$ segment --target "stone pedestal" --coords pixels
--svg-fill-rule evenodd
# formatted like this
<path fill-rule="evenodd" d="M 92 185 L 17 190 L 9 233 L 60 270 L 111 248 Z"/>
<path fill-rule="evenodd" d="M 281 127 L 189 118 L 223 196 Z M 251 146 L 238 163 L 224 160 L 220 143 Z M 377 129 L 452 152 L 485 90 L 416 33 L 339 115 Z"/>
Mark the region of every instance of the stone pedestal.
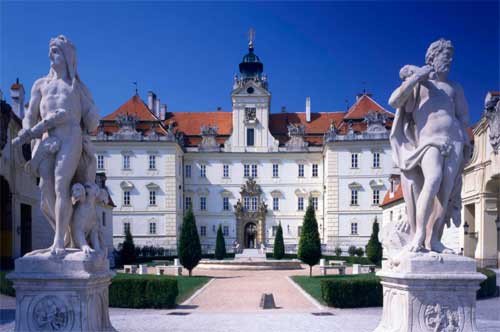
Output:
<path fill-rule="evenodd" d="M 109 320 L 108 301 L 108 289 L 113 273 L 109 269 L 109 263 L 105 256 L 92 257 L 92 259 L 86 260 L 82 257 L 82 252 L 70 251 L 64 258 L 55 258 L 46 253 L 23 257 L 15 260 L 15 271 L 9 274 L 8 278 L 13 281 L 16 292 L 16 318 L 15 331 L 115 331 Z"/>
<path fill-rule="evenodd" d="M 486 278 L 476 271 L 476 261 L 462 256 L 430 253 L 416 254 L 408 254 L 400 259 L 399 264 L 393 265 L 389 262 L 384 262 L 383 269 L 376 274 L 382 278 L 383 292 L 383 309 L 382 320 L 374 332 L 432 332 L 436 331 L 457 332 L 477 332 L 475 321 L 476 293 L 479 283 Z"/>

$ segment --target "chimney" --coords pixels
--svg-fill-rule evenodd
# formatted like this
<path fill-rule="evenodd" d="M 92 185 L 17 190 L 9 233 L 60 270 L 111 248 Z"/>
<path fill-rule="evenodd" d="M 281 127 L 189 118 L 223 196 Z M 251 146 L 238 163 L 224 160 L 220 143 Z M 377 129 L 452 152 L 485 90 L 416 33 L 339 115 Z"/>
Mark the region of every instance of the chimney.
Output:
<path fill-rule="evenodd" d="M 167 105 L 165 104 L 161 104 L 160 107 L 160 120 L 165 120 L 166 116 L 167 109 Z"/>
<path fill-rule="evenodd" d="M 153 112 L 154 104 L 155 106 L 156 94 L 154 92 L 150 91 L 148 93 L 148 108 L 149 108 L 151 112 Z"/>
<path fill-rule="evenodd" d="M 23 119 L 24 115 L 24 101 L 25 91 L 23 85 L 19 83 L 19 79 L 17 78 L 15 83 L 11 85 L 10 92 L 12 100 L 12 109 L 17 116 L 21 119 Z"/>
<path fill-rule="evenodd" d="M 306 100 L 306 122 L 311 122 L 311 101 L 310 97 L 307 97 Z"/>
<path fill-rule="evenodd" d="M 161 99 L 157 98 L 156 97 L 154 107 L 154 112 L 153 112 L 158 118 L 160 115 L 160 100 Z"/>
<path fill-rule="evenodd" d="M 286 106 L 282 106 L 281 108 L 281 112 L 284 113 L 286 113 Z"/>

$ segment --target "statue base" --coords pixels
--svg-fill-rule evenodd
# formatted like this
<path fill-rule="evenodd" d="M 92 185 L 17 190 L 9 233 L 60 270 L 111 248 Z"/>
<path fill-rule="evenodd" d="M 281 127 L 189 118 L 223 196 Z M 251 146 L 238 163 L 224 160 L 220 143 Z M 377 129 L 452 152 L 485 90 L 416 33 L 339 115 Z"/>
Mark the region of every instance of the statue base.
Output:
<path fill-rule="evenodd" d="M 64 257 L 53 257 L 48 253 L 27 255 L 15 261 L 15 271 L 9 274 L 8 278 L 13 281 L 16 292 L 16 314 L 15 331 L 44 331 L 48 330 L 69 331 L 116 331 L 110 324 L 108 305 L 108 287 L 114 274 L 109 268 L 109 263 L 105 256 L 93 255 L 84 259 L 81 251 L 69 249 Z"/>
<path fill-rule="evenodd" d="M 476 293 L 480 283 L 486 277 L 476 271 L 476 260 L 461 256 L 449 254 L 425 253 L 407 253 L 396 262 L 384 261 L 383 268 L 376 274 L 382 279 L 383 291 L 383 309 L 382 318 L 375 332 L 429 332 L 438 331 L 457 332 L 462 331 L 473 332 L 477 331 L 475 319 Z"/>

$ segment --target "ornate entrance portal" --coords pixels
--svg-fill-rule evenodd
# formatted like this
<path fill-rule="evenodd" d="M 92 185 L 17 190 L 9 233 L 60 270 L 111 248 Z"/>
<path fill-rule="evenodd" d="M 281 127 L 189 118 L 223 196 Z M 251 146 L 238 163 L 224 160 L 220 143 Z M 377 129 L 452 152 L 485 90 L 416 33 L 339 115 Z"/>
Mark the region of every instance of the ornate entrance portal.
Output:
<path fill-rule="evenodd" d="M 243 248 L 260 248 L 260 244 L 266 244 L 265 229 L 265 218 L 267 210 L 267 206 L 261 199 L 262 192 L 260 187 L 251 177 L 242 187 L 240 192 L 241 197 L 235 206 L 237 241 L 241 244 Z"/>
<path fill-rule="evenodd" d="M 245 248 L 257 248 L 256 245 L 257 226 L 253 223 L 248 223 L 245 227 Z"/>

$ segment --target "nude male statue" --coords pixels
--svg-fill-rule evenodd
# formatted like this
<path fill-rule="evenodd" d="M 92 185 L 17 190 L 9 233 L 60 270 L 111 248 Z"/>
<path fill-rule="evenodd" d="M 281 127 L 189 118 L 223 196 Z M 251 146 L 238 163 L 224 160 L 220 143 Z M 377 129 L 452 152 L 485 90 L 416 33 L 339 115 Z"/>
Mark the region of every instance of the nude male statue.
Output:
<path fill-rule="evenodd" d="M 448 80 L 454 49 L 450 41 L 441 39 L 429 45 L 426 55 L 426 66 L 420 67 L 407 65 L 401 69 L 400 75 L 404 82 L 392 94 L 388 103 L 397 110 L 390 137 L 394 161 L 401 171 L 401 183 L 408 214 L 408 222 L 410 226 L 410 242 L 405 249 L 411 252 L 433 251 L 440 253 L 453 253 L 440 242 L 445 225 L 450 225 L 450 218 L 457 227 L 461 221 L 460 208 L 461 174 L 465 163 L 470 155 L 470 148 L 466 130 L 468 123 L 468 108 L 462 87 L 458 83 Z"/>
<path fill-rule="evenodd" d="M 98 125 L 99 117 L 90 93 L 78 76 L 76 58 L 76 50 L 72 43 L 65 36 L 61 35 L 50 40 L 49 48 L 50 70 L 47 76 L 37 80 L 32 87 L 29 105 L 23 121 L 23 128 L 13 141 L 14 147 L 34 141 L 33 148 L 33 160 L 36 164 L 34 172 L 40 176 L 41 200 L 41 209 L 44 215 L 55 231 L 54 243 L 49 249 L 51 254 L 59 256 L 65 254 L 65 245 L 69 240 L 70 221 L 72 217 L 73 209 L 71 197 L 71 183 L 95 183 L 95 158 L 89 141 L 85 134 L 96 129 Z"/>

